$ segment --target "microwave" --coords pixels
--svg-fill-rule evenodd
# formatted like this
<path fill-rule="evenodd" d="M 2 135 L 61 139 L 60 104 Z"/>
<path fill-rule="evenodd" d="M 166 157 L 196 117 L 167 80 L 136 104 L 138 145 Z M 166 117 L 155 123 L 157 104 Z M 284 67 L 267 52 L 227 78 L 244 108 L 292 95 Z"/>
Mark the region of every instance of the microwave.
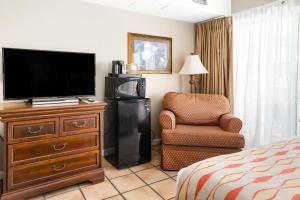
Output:
<path fill-rule="evenodd" d="M 105 77 L 105 97 L 111 99 L 132 99 L 145 98 L 145 93 L 146 83 L 145 78 L 139 77 Z"/>

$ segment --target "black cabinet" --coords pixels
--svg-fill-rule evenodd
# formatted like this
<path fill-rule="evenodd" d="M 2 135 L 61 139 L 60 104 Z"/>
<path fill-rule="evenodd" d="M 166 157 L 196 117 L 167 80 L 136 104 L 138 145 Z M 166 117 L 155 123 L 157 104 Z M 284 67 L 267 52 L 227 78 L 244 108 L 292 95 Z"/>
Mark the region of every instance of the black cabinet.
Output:
<path fill-rule="evenodd" d="M 151 160 L 151 120 L 150 116 L 151 112 L 151 104 L 150 99 L 146 98 L 140 98 L 142 99 L 118 100 L 105 99 L 107 105 L 104 116 L 104 140 L 105 158 L 117 168 L 123 168 L 147 162 Z"/>

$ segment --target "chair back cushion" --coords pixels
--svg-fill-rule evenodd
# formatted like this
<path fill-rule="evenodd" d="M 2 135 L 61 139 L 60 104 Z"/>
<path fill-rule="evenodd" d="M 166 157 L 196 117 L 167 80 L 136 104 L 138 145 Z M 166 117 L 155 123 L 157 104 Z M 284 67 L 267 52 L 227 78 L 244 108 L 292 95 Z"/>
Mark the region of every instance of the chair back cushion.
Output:
<path fill-rule="evenodd" d="M 230 113 L 230 106 L 229 102 L 227 98 L 221 95 L 199 94 L 185 93 L 169 92 L 164 96 L 163 103 L 163 109 L 172 111 L 175 115 L 177 124 L 203 125 L 218 125 L 220 116 L 224 114 Z"/>

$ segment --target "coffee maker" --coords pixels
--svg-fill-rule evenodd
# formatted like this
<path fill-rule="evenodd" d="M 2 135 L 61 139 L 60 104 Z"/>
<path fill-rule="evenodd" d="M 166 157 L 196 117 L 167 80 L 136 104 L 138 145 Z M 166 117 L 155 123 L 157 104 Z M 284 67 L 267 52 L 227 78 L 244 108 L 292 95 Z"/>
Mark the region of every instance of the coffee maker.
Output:
<path fill-rule="evenodd" d="M 119 60 L 114 60 L 116 61 L 112 61 L 112 74 L 114 75 L 123 74 L 124 62 L 125 61 Z"/>

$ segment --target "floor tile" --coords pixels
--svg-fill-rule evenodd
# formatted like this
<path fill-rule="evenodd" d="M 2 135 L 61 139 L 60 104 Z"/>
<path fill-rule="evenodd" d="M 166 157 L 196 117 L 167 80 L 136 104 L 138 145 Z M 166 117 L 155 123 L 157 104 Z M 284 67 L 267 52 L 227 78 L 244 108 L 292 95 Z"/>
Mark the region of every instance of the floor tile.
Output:
<path fill-rule="evenodd" d="M 150 163 L 143 163 L 145 164 L 138 165 L 130 168 L 130 170 L 132 170 L 134 172 L 140 171 L 146 169 L 152 168 L 154 166 Z"/>
<path fill-rule="evenodd" d="M 93 185 L 93 183 L 88 181 L 87 182 L 83 182 L 77 185 L 81 188 L 83 188 L 84 187 Z M 105 182 L 107 179 L 105 176 L 104 178 Z"/>
<path fill-rule="evenodd" d="M 124 200 L 124 199 L 121 195 L 117 195 L 119 196 L 115 196 L 107 199 L 105 200 Z"/>
<path fill-rule="evenodd" d="M 153 147 L 152 145 L 152 150 L 159 152 L 161 151 L 161 145 L 154 145 Z"/>
<path fill-rule="evenodd" d="M 93 185 L 91 182 L 82 182 L 84 183 L 80 183 L 79 186 L 81 188 L 82 188 Z"/>
<path fill-rule="evenodd" d="M 151 161 L 151 165 L 152 164 L 156 166 L 160 165 L 161 158 L 160 155 L 156 155 L 158 156 L 153 156 Z"/>
<path fill-rule="evenodd" d="M 152 150 L 151 153 L 152 156 L 160 155 L 160 153 L 158 151 Z"/>
<path fill-rule="evenodd" d="M 79 189 L 71 191 L 65 193 L 54 196 L 47 198 L 45 199 L 50 200 L 84 200 L 84 197 L 83 197 L 81 192 L 80 192 Z"/>
<path fill-rule="evenodd" d="M 143 181 L 134 174 L 130 174 L 128 175 L 127 175 L 111 180 L 112 184 L 119 190 L 119 192 L 123 193 L 137 188 L 140 187 L 144 186 L 146 184 Z"/>
<path fill-rule="evenodd" d="M 139 177 L 147 183 L 149 183 L 147 184 L 153 183 L 160 180 L 168 178 L 169 177 L 158 169 L 154 167 L 154 168 L 147 169 L 136 173 Z"/>
<path fill-rule="evenodd" d="M 169 179 L 158 182 L 150 185 L 157 193 L 165 199 L 169 199 L 175 197 L 176 191 L 176 181 L 171 178 L 169 178 Z"/>
<path fill-rule="evenodd" d="M 38 196 L 37 196 L 27 199 L 28 200 L 44 200 L 45 199 L 44 195 L 40 195 Z"/>
<path fill-rule="evenodd" d="M 175 177 L 171 177 L 176 181 L 177 180 L 177 176 L 173 176 Z"/>
<path fill-rule="evenodd" d="M 147 186 L 140 188 L 123 194 L 126 200 L 162 200 L 162 198 Z"/>
<path fill-rule="evenodd" d="M 165 173 L 172 177 L 177 176 L 178 171 L 164 171 L 164 173 Z"/>
<path fill-rule="evenodd" d="M 106 167 L 105 169 L 104 167 L 104 172 L 106 177 L 110 179 L 118 177 L 132 173 L 129 169 L 125 168 L 127 169 L 120 169 L 122 170 L 117 169 L 114 167 Z"/>
<path fill-rule="evenodd" d="M 87 200 L 99 200 L 117 195 L 119 194 L 118 192 L 108 180 L 107 181 L 93 185 L 85 187 L 81 189 L 86 199 Z"/>
<path fill-rule="evenodd" d="M 50 197 L 54 196 L 68 192 L 75 190 L 79 189 L 78 188 L 78 186 L 76 185 L 72 186 L 71 186 L 57 190 L 47 193 L 45 195 L 46 198 L 50 198 Z"/>
<path fill-rule="evenodd" d="M 102 167 L 108 167 L 112 166 L 103 156 L 101 161 Z"/>

